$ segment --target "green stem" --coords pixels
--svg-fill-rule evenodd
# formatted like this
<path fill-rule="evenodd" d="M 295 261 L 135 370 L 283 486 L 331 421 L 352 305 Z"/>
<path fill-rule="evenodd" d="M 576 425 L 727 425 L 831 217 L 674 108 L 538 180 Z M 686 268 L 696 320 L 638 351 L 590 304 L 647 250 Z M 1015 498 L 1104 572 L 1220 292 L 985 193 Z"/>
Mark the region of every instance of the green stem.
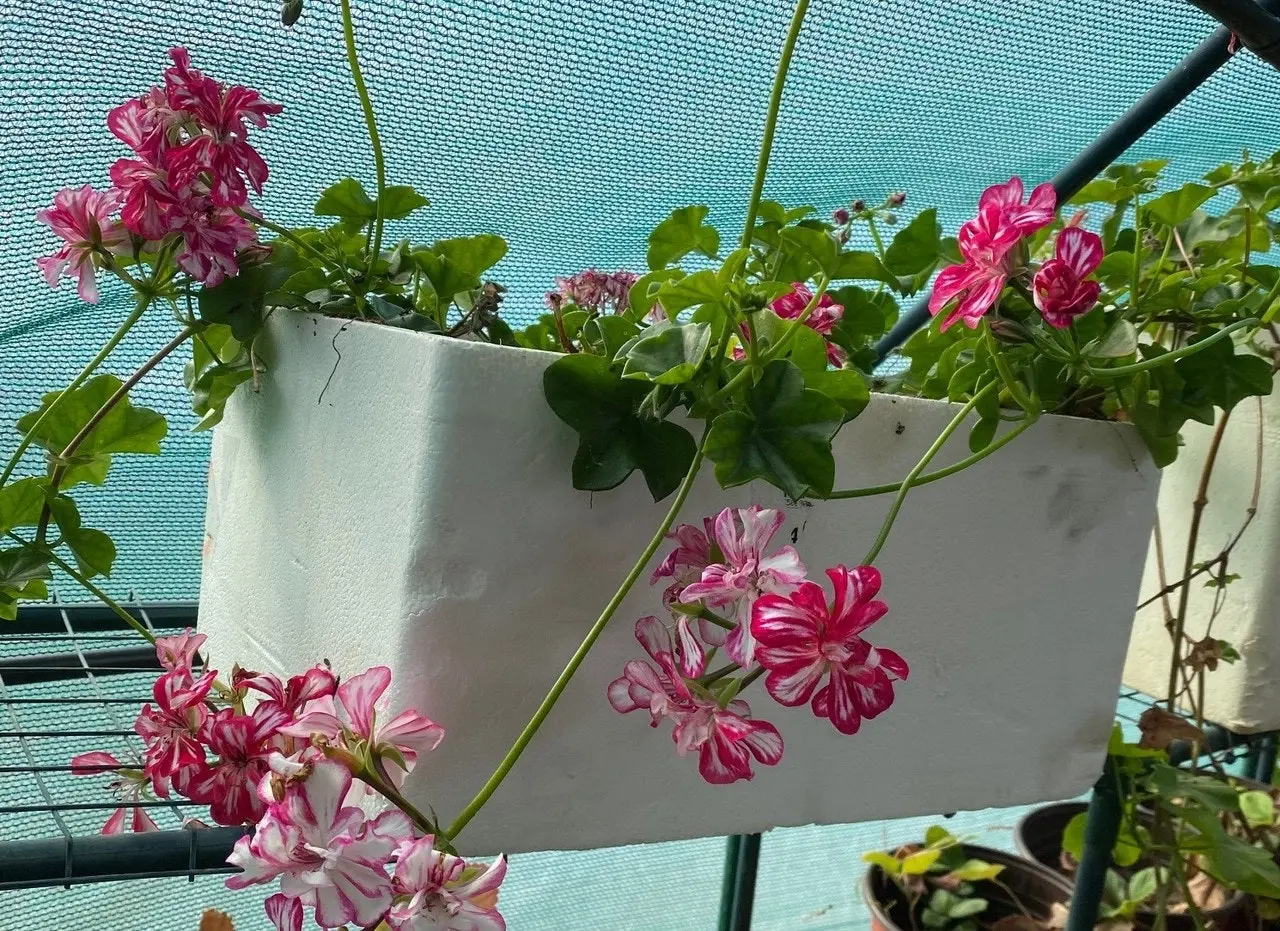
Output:
<path fill-rule="evenodd" d="M 1038 421 L 1038 415 L 1024 417 L 1016 426 L 979 451 L 951 465 L 919 477 L 913 483 L 913 487 L 919 487 L 955 474 L 982 460 L 1007 444 Z M 904 483 L 898 482 L 833 492 L 824 500 L 860 498 L 897 492 L 901 490 Z"/>
<path fill-rule="evenodd" d="M 723 629 L 731 631 L 737 628 L 737 624 L 726 619 L 700 604 L 687 604 L 676 602 L 671 605 L 671 609 L 676 612 L 691 617 L 703 619 Z"/>
<path fill-rule="evenodd" d="M 407 815 L 425 834 L 439 834 L 439 826 L 411 803 L 393 786 L 382 778 L 373 767 L 364 765 L 357 777 L 375 790 Z"/>
<path fill-rule="evenodd" d="M 1134 236 L 1133 260 L 1131 272 L 1130 301 L 1133 306 L 1134 311 L 1139 311 L 1141 266 L 1142 246 L 1142 218 L 1140 208 L 1139 198 L 1134 196 Z"/>
<path fill-rule="evenodd" d="M 868 228 L 877 252 L 878 257 L 882 260 L 884 260 L 885 248 L 877 226 L 875 222 L 874 216 L 868 216 Z"/>
<path fill-rule="evenodd" d="M 738 664 L 731 662 L 699 678 L 697 681 L 700 685 L 707 686 L 736 671 L 741 668 Z"/>
<path fill-rule="evenodd" d="M 135 308 L 103 346 L 97 355 L 86 365 L 37 418 L 35 422 L 25 435 L 0 477 L 0 488 L 6 483 L 19 463 L 22 457 L 38 436 L 40 428 L 69 394 L 79 388 L 100 366 L 146 311 L 153 298 L 149 292 L 139 293 Z"/>
<path fill-rule="evenodd" d="M 766 671 L 764 667 L 758 666 L 753 671 L 745 676 L 741 679 L 739 687 L 737 691 L 739 694 L 758 679 Z"/>
<path fill-rule="evenodd" d="M 887 540 L 893 525 L 909 490 L 932 459 L 980 401 L 997 386 L 997 382 L 991 382 L 971 398 L 960 410 L 945 428 L 904 480 L 877 537 L 870 550 L 859 565 L 871 565 L 879 554 Z"/>
<path fill-rule="evenodd" d="M 740 246 L 747 247 L 752 242 L 759 205 L 762 196 L 785 83 L 794 50 L 810 0 L 798 0 L 782 50 L 775 74 L 754 181 L 752 193 Z"/>
<path fill-rule="evenodd" d="M 106 606 L 129 626 L 154 645 L 156 639 L 153 633 L 140 623 L 105 593 L 69 564 L 47 548 L 39 548 L 41 555 L 45 556 Z M 32 547 L 33 544 L 14 533 L 10 532 L 5 535 L 26 547 Z"/>
<path fill-rule="evenodd" d="M 140 366 L 102 405 L 87 421 L 59 453 L 51 477 L 48 492 L 49 497 L 43 505 L 39 519 L 36 542 L 43 544 L 51 512 L 51 501 L 58 493 L 67 471 L 67 463 L 92 432 L 102 421 L 150 371 L 186 341 L 195 332 L 195 328 L 189 325 L 183 328 L 174 338 Z"/>
<path fill-rule="evenodd" d="M 792 321 L 777 342 L 760 355 L 759 366 L 763 366 L 782 355 L 801 328 L 816 309 L 829 284 L 829 280 L 824 277 L 819 280 L 819 286 L 800 315 Z M 753 369 L 749 366 L 742 369 L 709 399 L 708 404 L 713 408 L 732 392 L 738 385 L 752 377 Z"/>
<path fill-rule="evenodd" d="M 360 99 L 374 158 L 377 187 L 377 195 L 373 245 L 368 264 L 371 270 L 380 253 L 384 221 L 385 201 L 383 194 L 386 186 L 384 156 L 376 124 L 374 111 L 358 60 L 351 11 L 350 0 L 340 0 L 347 57 L 357 93 Z"/>
<path fill-rule="evenodd" d="M 255 225 L 264 227 L 317 259 L 326 267 L 332 264 L 329 258 L 316 247 L 304 241 L 290 230 L 255 214 L 246 211 L 240 208 L 233 208 L 238 216 Z"/>
<path fill-rule="evenodd" d="M 1108 368 L 1096 368 L 1086 363 L 1085 368 L 1088 374 L 1094 377 L 1126 376 L 1149 370 L 1203 350 L 1220 340 L 1243 328 L 1258 325 L 1258 318 L 1249 318 L 1234 323 L 1217 331 L 1207 338 L 1170 352 L 1136 363 Z"/>
<path fill-rule="evenodd" d="M 513 745 L 485 784 L 445 833 L 452 842 L 488 801 L 512 769 L 547 717 L 595 643 L 662 543 L 689 495 L 703 462 L 709 429 L 704 432 L 694 457 L 669 509 L 650 541 L 563 670 Z"/>
<path fill-rule="evenodd" d="M 1002 382 L 1009 392 L 1015 403 L 1030 415 L 1038 412 L 1015 377 L 1001 351 L 999 346 L 989 327 L 984 331 L 987 347 Z"/>

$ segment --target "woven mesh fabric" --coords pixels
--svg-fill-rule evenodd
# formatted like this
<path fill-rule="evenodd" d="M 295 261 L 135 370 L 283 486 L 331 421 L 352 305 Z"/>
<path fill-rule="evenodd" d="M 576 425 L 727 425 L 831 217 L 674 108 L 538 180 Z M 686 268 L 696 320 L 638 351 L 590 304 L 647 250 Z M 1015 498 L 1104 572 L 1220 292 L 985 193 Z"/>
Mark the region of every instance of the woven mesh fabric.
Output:
<path fill-rule="evenodd" d="M 705 202 L 728 236 L 741 224 L 777 51 L 791 14 L 790 0 L 651 0 L 606 4 L 582 0 L 473 0 L 463 3 L 355 0 L 360 46 L 378 110 L 392 183 L 411 183 L 434 201 L 403 233 L 427 239 L 483 231 L 502 232 L 512 246 L 495 276 L 510 288 L 506 315 L 516 324 L 535 314 L 554 276 L 587 267 L 639 267 L 648 230 L 673 206 Z M 982 186 L 1018 172 L 1031 183 L 1048 178 L 1210 31 L 1211 21 L 1180 0 L 814 0 L 788 85 L 767 195 L 822 208 L 903 188 L 914 205 L 937 205 L 948 232 L 967 217 Z M 14 449 L 12 422 L 88 360 L 129 309 L 128 295 L 107 285 L 101 305 L 84 307 L 68 284 L 50 292 L 32 262 L 54 244 L 33 216 L 61 185 L 105 184 L 107 167 L 125 152 L 104 130 L 105 111 L 157 81 L 170 45 L 185 44 L 202 71 L 257 88 L 287 108 L 256 140 L 273 170 L 261 207 L 279 222 L 304 222 L 319 190 L 346 174 L 372 182 L 372 162 L 345 65 L 335 0 L 311 0 L 299 27 L 280 28 L 274 0 L 102 2 L 0 0 L 0 147 L 0 457 Z M 179 358 L 163 364 L 137 391 L 137 400 L 171 416 L 171 433 L 162 458 L 121 457 L 106 490 L 77 489 L 87 524 L 110 528 L 121 550 L 108 591 L 154 600 L 197 596 L 208 439 L 191 433 Z M 711 840 L 588 854 L 530 855 L 512 871 L 505 907 L 512 929 L 705 929 L 714 925 L 722 843 Z M 866 926 L 856 889 L 858 851 L 916 838 L 923 821 L 777 832 L 765 840 L 756 927 L 834 929 Z M 1174 180 L 1191 177 L 1246 148 L 1265 154 L 1279 147 L 1280 78 L 1246 54 L 1231 62 L 1133 150 L 1133 157 L 1170 156 Z M 223 897 L 219 881 L 187 885 L 164 881 L 14 894 L 0 913 L 0 928 L 44 926 L 67 906 L 119 928 L 190 929 L 205 903 L 232 908 L 244 929 L 262 926 L 256 896 Z M 164 310 L 156 308 L 123 345 L 107 370 L 126 374 L 174 332 Z M 960 830 L 1011 824 L 1012 814 L 975 813 L 952 822 Z M 155 903 L 156 914 L 137 914 L 142 901 Z"/>
<path fill-rule="evenodd" d="M 673 206 L 706 202 L 729 236 L 741 221 L 777 51 L 792 12 L 789 0 L 650 0 L 626 5 L 567 0 L 412 4 L 356 1 L 357 34 L 382 126 L 391 181 L 413 183 L 434 205 L 401 231 L 424 239 L 488 230 L 505 234 L 512 248 L 495 273 L 509 288 L 507 314 L 516 323 L 535 313 L 554 276 L 589 267 L 639 267 L 647 230 Z M 856 196 L 877 200 L 891 189 L 905 189 L 914 205 L 938 204 L 948 231 L 965 219 L 983 185 L 1016 172 L 1034 182 L 1048 177 L 1210 31 L 1211 23 L 1182 0 L 959 0 L 814 0 L 791 71 L 767 195 L 829 209 Z M 13 448 L 12 421 L 82 364 L 127 310 L 127 296 L 108 283 L 98 308 L 81 306 L 69 284 L 50 292 L 32 264 L 53 242 L 32 216 L 63 185 L 106 182 L 107 167 L 125 151 L 104 129 L 106 110 L 157 81 L 169 46 L 183 43 L 206 73 L 253 86 L 287 108 L 256 140 L 272 167 L 263 209 L 279 221 L 304 222 L 319 190 L 348 173 L 372 183 L 372 162 L 345 63 L 336 3 L 313 0 L 293 31 L 279 26 L 274 2 L 104 4 L 66 0 L 32 4 L 0 3 L 0 82 L 7 92 L 0 119 L 6 166 L 0 177 L 0 424 L 0 453 Z M 154 598 L 196 595 L 207 437 L 190 435 L 178 361 L 158 369 L 138 395 L 172 415 L 173 428 L 162 460 L 121 462 L 108 490 L 80 492 L 88 517 L 113 528 L 122 551 L 110 588 Z M 1269 153 L 1280 141 L 1269 115 L 1280 105 L 1280 79 L 1249 55 L 1242 54 L 1137 147 L 1136 154 L 1171 156 L 1176 177 L 1189 177 L 1247 147 Z M 109 370 L 123 374 L 173 331 L 159 307 L 124 346 Z"/>

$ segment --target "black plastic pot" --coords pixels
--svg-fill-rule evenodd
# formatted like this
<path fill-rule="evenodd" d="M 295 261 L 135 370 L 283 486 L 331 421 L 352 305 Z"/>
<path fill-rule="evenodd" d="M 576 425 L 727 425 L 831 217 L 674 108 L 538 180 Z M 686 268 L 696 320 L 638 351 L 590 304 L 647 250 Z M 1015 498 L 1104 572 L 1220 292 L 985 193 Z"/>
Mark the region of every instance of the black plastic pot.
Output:
<path fill-rule="evenodd" d="M 1068 904 L 1071 895 L 1072 885 L 1059 874 L 1023 857 L 990 848 L 966 844 L 963 848 L 965 856 L 1005 866 L 999 880 L 1008 890 L 993 882 L 974 882 L 976 894 L 988 900 L 988 911 L 980 918 L 984 925 L 1009 915 L 1022 913 L 1009 894 L 1010 889 L 1025 909 L 1037 918 L 1048 919 L 1053 903 Z M 909 931 L 913 926 L 908 912 L 909 903 L 896 884 L 879 867 L 871 865 L 866 872 L 861 885 L 862 896 L 871 913 L 873 931 Z"/>
<path fill-rule="evenodd" d="M 1021 818 L 1015 827 L 1014 836 L 1015 847 L 1025 856 L 1073 881 L 1071 874 L 1063 868 L 1061 859 L 1063 834 L 1068 824 L 1076 815 L 1087 810 L 1087 804 L 1082 802 L 1060 802 L 1034 809 Z M 1235 891 L 1224 905 L 1217 908 L 1203 910 L 1202 915 L 1215 928 L 1225 930 L 1248 927 L 1247 908 L 1248 896 Z M 1167 931 L 1195 931 L 1195 921 L 1188 914 L 1167 914 L 1166 922 Z M 1147 910 L 1139 910 L 1135 922 L 1138 927 L 1149 928 L 1154 925 L 1155 913 Z M 1144 821 L 1151 816 L 1140 811 L 1139 818 Z"/>

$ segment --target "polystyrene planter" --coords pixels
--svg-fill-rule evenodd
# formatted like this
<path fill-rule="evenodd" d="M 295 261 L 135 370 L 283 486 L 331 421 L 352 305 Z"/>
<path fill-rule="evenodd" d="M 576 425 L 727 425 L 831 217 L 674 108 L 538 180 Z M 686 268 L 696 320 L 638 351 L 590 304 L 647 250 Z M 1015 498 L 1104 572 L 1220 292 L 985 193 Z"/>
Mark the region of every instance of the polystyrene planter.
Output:
<path fill-rule="evenodd" d="M 613 492 L 591 494 L 571 489 L 569 468 L 577 440 L 543 400 L 542 373 L 554 355 L 431 336 L 375 325 L 280 313 L 270 323 L 273 365 L 260 391 L 238 390 L 215 434 L 200 620 L 215 663 L 286 674 L 327 658 L 346 675 L 381 662 L 393 670 L 393 709 L 413 705 L 450 731 L 405 784 L 409 799 L 452 819 L 493 771 L 657 526 L 669 503 L 654 504 L 637 474 Z M 510 776 L 460 840 L 470 852 L 581 848 L 1015 804 L 1077 795 L 1096 779 L 1109 729 L 1159 479 L 1137 436 L 1126 426 L 1050 416 L 997 454 L 954 477 L 912 491 L 879 560 L 889 612 L 870 632 L 872 642 L 897 650 L 912 666 L 892 708 L 848 738 L 804 708 L 781 709 L 757 685 L 746 693 L 755 714 L 779 726 L 787 744 L 782 762 L 732 786 L 707 786 L 698 775 L 696 755 L 677 757 L 668 726 L 651 731 L 644 713 L 618 715 L 606 701 L 606 685 L 642 653 L 632 634 L 637 616 L 661 612 L 660 590 L 638 584 Z M 901 480 L 956 411 L 943 402 L 880 396 L 837 439 L 838 488 Z M 815 579 L 830 565 L 860 561 L 879 528 L 891 495 L 790 507 L 777 543 L 792 538 Z M 762 484 L 722 492 L 707 467 L 682 515 L 693 523 L 727 505 L 786 506 L 779 491 Z M 935 463 L 952 462 L 969 452 L 960 437 Z"/>
<path fill-rule="evenodd" d="M 1276 699 L 1275 683 L 1280 663 L 1280 578 L 1275 571 L 1280 562 L 1280 489 L 1267 469 L 1272 469 L 1280 430 L 1280 397 L 1263 398 L 1264 469 L 1257 515 L 1230 554 L 1228 570 L 1241 576 L 1225 589 L 1226 598 L 1212 628 L 1212 637 L 1233 643 L 1242 657 L 1233 665 L 1222 664 L 1207 676 L 1204 717 L 1242 734 L 1280 730 L 1280 703 Z M 1258 407 L 1254 398 L 1246 398 L 1234 409 L 1216 459 L 1198 537 L 1195 562 L 1212 560 L 1239 531 L 1251 501 L 1257 465 Z M 1192 510 L 1214 428 L 1188 422 L 1182 432 L 1186 444 L 1175 463 L 1167 469 L 1158 501 L 1167 584 L 1181 579 Z M 1138 613 L 1124 672 L 1125 683 L 1158 698 L 1167 695 L 1171 644 L 1159 601 Z M 1204 586 L 1207 575 L 1190 582 L 1186 633 L 1196 639 L 1204 638 L 1213 609 L 1215 589 Z M 1161 590 L 1153 540 L 1141 593 L 1144 598 Z M 1170 595 L 1170 608 L 1177 611 L 1178 595 Z"/>

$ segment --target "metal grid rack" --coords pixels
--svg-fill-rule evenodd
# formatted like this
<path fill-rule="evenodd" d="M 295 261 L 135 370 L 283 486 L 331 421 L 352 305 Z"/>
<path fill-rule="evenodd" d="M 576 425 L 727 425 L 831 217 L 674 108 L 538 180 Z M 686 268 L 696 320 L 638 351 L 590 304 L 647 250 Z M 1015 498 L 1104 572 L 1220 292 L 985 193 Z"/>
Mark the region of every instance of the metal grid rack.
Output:
<path fill-rule="evenodd" d="M 17 622 L 0 630 L 0 817 L 0 890 L 165 876 L 188 876 L 232 872 L 224 861 L 242 828 L 184 828 L 184 819 L 200 815 L 198 807 L 178 800 L 139 802 L 162 829 L 159 833 L 100 836 L 101 823 L 118 807 L 133 808 L 103 794 L 100 801 L 82 801 L 89 776 L 72 773 L 69 761 L 74 754 L 105 749 L 125 762 L 139 758 L 142 746 L 131 727 L 138 708 L 148 700 L 159 666 L 153 649 L 103 606 L 54 604 L 23 608 Z M 134 598 L 123 606 L 151 631 L 163 635 L 196 624 L 196 603 L 146 603 Z"/>

